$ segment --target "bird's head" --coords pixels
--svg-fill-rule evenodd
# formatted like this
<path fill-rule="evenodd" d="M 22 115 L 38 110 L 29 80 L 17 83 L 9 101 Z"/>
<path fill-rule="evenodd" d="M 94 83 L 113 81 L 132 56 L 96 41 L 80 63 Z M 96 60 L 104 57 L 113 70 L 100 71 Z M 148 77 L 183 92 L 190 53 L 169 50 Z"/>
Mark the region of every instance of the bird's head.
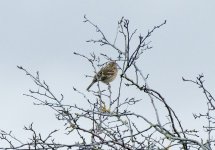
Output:
<path fill-rule="evenodd" d="M 110 66 L 112 68 L 117 67 L 117 65 L 116 61 L 112 61 L 107 65 Z"/>

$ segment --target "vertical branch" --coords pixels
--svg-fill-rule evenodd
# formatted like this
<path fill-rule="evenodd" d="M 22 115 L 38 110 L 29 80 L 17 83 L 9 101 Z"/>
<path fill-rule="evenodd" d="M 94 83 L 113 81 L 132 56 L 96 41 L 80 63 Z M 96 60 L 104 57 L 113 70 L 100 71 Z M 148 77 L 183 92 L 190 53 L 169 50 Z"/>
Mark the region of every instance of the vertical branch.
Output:
<path fill-rule="evenodd" d="M 157 121 L 160 126 L 161 126 L 161 124 L 158 111 L 155 105 L 154 100 L 151 94 L 149 93 L 147 93 L 150 99 L 154 109 L 156 116 Z M 135 69 L 140 75 L 145 83 L 145 87 L 146 89 L 150 89 L 149 84 L 148 86 L 147 80 L 142 73 L 142 71 L 138 68 L 136 64 L 134 64 Z"/>

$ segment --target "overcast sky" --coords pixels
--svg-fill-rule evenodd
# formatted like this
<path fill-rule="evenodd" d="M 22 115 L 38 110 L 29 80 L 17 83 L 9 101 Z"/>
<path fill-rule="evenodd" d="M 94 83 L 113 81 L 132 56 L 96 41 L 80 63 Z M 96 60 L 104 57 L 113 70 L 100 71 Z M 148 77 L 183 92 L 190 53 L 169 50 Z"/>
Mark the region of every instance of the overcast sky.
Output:
<path fill-rule="evenodd" d="M 148 30 L 161 23 L 166 19 L 167 24 L 153 33 L 151 38 L 153 49 L 145 53 L 143 59 L 141 60 L 143 73 L 150 74 L 150 87 L 155 89 L 161 93 L 176 112 L 185 128 L 194 128 L 198 129 L 204 125 L 193 119 L 192 114 L 200 112 L 206 112 L 205 100 L 201 90 L 190 84 L 182 82 L 181 76 L 194 79 L 199 73 L 204 73 L 207 87 L 213 94 L 215 85 L 215 69 L 214 65 L 215 47 L 215 1 L 213 0 L 148 0 L 110 0 L 106 1 L 98 0 L 66 0 L 62 1 L 50 0 L 25 1 L 21 0 L 0 1 L 0 68 L 1 72 L 0 77 L 0 128 L 6 131 L 13 130 L 16 135 L 24 135 L 23 126 L 34 122 L 36 128 L 40 131 L 45 133 L 55 129 L 62 125 L 62 123 L 57 122 L 52 111 L 45 107 L 33 106 L 33 100 L 22 95 L 23 93 L 27 93 L 28 89 L 35 87 L 30 79 L 26 77 L 24 73 L 16 68 L 17 65 L 21 65 L 33 73 L 40 70 L 41 76 L 51 87 L 57 94 L 63 93 L 65 97 L 65 103 L 72 104 L 84 104 L 72 89 L 73 85 L 74 86 L 84 91 L 91 80 L 85 78 L 84 74 L 91 74 L 92 70 L 87 62 L 72 54 L 75 51 L 88 55 L 90 52 L 102 50 L 99 46 L 84 42 L 97 36 L 98 37 L 94 29 L 88 24 L 83 23 L 83 18 L 84 14 L 101 28 L 110 39 L 114 39 L 118 20 L 123 16 L 130 20 L 131 29 L 138 29 L 138 33 L 145 34 Z M 142 106 L 137 109 L 141 110 L 145 107 Z"/>

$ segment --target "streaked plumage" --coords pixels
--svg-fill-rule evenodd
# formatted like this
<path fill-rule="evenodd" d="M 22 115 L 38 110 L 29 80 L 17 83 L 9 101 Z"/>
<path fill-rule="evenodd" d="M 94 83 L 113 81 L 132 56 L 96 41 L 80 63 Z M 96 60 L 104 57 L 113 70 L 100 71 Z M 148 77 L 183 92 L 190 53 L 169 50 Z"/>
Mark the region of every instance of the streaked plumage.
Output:
<path fill-rule="evenodd" d="M 102 82 L 107 84 L 111 82 L 116 78 L 117 74 L 118 71 L 116 62 L 114 61 L 113 61 L 109 63 L 98 72 L 94 77 L 92 83 L 88 86 L 87 90 L 89 90 L 93 84 L 97 82 L 98 81 L 102 81 Z"/>

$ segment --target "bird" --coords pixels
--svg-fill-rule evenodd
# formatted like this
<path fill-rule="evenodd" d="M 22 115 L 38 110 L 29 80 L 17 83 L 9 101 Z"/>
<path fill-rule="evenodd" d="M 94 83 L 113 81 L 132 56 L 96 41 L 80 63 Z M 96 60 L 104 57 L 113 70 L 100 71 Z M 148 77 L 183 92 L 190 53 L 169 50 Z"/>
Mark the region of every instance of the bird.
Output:
<path fill-rule="evenodd" d="M 93 84 L 99 81 L 104 82 L 102 83 L 108 84 L 113 81 L 116 77 L 118 72 L 117 65 L 118 64 L 114 61 L 112 61 L 108 63 L 105 67 L 101 68 L 99 72 L 94 76 L 92 81 L 90 85 L 87 87 L 87 91 L 89 91 L 89 90 Z"/>

